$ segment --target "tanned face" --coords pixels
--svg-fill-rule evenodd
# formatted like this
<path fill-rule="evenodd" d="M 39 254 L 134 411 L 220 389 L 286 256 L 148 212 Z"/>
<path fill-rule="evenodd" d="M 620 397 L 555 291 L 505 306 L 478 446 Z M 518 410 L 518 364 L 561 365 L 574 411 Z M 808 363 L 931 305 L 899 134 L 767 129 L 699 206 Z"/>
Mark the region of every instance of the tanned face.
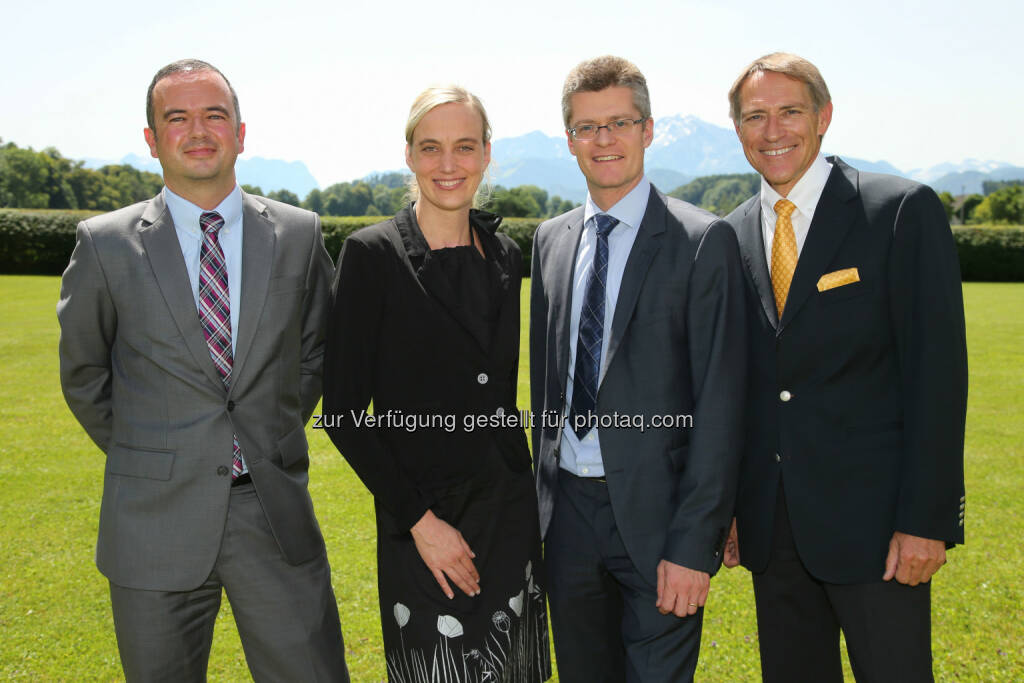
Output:
<path fill-rule="evenodd" d="M 799 80 L 783 74 L 768 71 L 752 74 L 740 88 L 740 118 L 735 127 L 748 161 L 780 195 L 785 197 L 813 163 L 819 152 L 822 138 L 830 123 L 832 111 L 831 102 L 816 111 L 807 85 Z"/>

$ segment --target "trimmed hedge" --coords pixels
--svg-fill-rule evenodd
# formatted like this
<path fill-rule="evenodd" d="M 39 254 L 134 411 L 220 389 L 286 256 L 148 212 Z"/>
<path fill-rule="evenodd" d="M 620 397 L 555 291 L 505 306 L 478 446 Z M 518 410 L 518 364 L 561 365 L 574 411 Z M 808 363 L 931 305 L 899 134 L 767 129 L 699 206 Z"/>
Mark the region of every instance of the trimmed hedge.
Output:
<path fill-rule="evenodd" d="M 66 267 L 75 243 L 75 231 L 78 222 L 98 212 L 72 211 L 0 209 L 0 274 L 61 274 Z M 962 279 L 966 281 L 1024 281 L 1024 226 L 953 226 L 953 233 L 957 243 Z M 346 237 L 357 229 L 377 223 L 385 218 L 377 216 L 347 217 L 328 216 L 322 219 L 326 247 L 332 258 L 336 258 Z M 524 275 L 529 275 L 533 234 L 542 219 L 531 218 L 510 218 L 503 221 L 500 230 L 517 242 L 523 253 Z"/>
<path fill-rule="evenodd" d="M 94 211 L 0 209 L 0 274 L 62 274 L 67 265 L 76 242 L 76 227 L 79 222 L 98 213 Z"/>
<path fill-rule="evenodd" d="M 962 281 L 1024 281 L 1024 226 L 1004 226 L 994 227 L 954 226 L 953 231 L 957 245 Z"/>

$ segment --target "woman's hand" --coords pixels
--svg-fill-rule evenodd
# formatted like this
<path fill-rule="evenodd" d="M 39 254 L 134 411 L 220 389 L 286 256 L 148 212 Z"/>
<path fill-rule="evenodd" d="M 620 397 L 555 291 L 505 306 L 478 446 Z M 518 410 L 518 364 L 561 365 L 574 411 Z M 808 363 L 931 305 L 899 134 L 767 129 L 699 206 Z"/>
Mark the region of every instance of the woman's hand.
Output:
<path fill-rule="evenodd" d="M 411 529 L 411 533 L 420 556 L 432 573 L 446 596 L 450 599 L 455 598 L 447 580 L 446 575 L 467 595 L 472 597 L 480 594 L 479 575 L 472 561 L 475 555 L 458 530 L 434 515 L 429 509 Z"/>

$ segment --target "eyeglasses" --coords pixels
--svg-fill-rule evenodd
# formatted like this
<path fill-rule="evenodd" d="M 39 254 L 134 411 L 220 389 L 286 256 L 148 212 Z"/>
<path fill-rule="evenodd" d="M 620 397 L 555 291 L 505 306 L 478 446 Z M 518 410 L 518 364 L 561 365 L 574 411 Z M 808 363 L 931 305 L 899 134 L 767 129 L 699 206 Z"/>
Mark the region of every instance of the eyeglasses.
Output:
<path fill-rule="evenodd" d="M 622 137 L 632 132 L 634 126 L 642 125 L 646 120 L 646 118 L 641 118 L 637 119 L 621 119 L 610 122 L 604 125 L 588 124 L 582 124 L 567 130 L 575 140 L 590 140 L 596 138 L 601 129 L 606 129 L 613 135 L 617 137 Z"/>

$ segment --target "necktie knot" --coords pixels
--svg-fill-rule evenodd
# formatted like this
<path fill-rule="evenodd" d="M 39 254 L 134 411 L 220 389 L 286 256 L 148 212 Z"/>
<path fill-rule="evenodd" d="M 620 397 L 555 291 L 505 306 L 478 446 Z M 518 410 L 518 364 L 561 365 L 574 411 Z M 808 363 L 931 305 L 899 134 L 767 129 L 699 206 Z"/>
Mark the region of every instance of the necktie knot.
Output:
<path fill-rule="evenodd" d="M 215 234 L 223 227 L 225 222 L 222 216 L 217 211 L 213 211 L 209 212 L 203 212 L 200 217 L 200 225 L 203 232 L 208 234 L 212 233 Z"/>
<path fill-rule="evenodd" d="M 619 223 L 618 219 L 606 214 L 595 214 L 595 220 L 597 232 L 600 237 L 607 237 L 610 233 Z"/>
<path fill-rule="evenodd" d="M 778 217 L 783 218 L 788 218 L 793 214 L 796 209 L 796 205 L 787 199 L 781 199 L 774 204 L 774 209 Z"/>

